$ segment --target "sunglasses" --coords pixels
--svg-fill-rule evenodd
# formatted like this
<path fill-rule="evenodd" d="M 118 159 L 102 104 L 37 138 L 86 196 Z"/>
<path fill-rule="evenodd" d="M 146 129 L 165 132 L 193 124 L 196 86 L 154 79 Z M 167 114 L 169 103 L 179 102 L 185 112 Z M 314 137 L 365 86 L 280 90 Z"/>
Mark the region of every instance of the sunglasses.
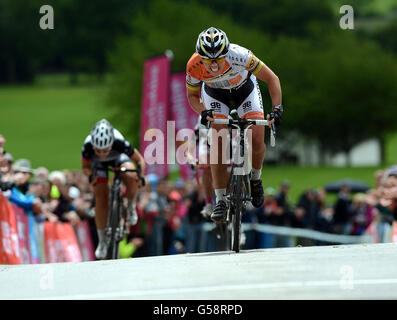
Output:
<path fill-rule="evenodd" d="M 100 154 L 105 153 L 109 153 L 111 150 L 111 148 L 106 148 L 108 149 L 94 149 L 96 153 Z"/>
<path fill-rule="evenodd" d="M 203 62 L 207 64 L 212 64 L 212 62 L 216 62 L 218 64 L 223 63 L 225 61 L 225 57 L 221 57 L 221 58 L 214 59 L 202 58 Z"/>

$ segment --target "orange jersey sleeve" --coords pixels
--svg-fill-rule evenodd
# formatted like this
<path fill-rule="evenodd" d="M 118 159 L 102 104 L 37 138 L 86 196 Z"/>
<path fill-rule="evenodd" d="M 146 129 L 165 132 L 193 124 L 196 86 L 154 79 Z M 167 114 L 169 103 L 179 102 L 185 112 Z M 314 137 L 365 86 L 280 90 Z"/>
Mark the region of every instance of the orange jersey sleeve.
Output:
<path fill-rule="evenodd" d="M 205 72 L 205 68 L 202 61 L 200 57 L 197 53 L 194 53 L 187 63 L 186 72 L 186 86 L 188 89 L 195 90 L 200 90 L 202 81 L 203 79 L 203 72 Z"/>

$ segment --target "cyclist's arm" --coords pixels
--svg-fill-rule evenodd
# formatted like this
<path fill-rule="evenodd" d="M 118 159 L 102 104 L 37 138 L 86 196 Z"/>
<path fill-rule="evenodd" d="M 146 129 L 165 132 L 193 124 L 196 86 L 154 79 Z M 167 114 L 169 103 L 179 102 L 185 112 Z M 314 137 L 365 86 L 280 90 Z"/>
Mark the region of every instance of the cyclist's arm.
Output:
<path fill-rule="evenodd" d="M 280 83 L 279 79 L 275 73 L 268 67 L 263 63 L 261 68 L 255 75 L 257 78 L 267 83 L 270 96 L 271 96 L 273 106 L 280 105 L 282 102 L 282 95 Z"/>
<path fill-rule="evenodd" d="M 140 152 L 136 149 L 134 149 L 134 151 L 132 155 L 130 157 L 131 160 L 140 165 L 141 169 L 141 175 L 144 176 L 145 170 L 145 162 L 143 157 Z"/>
<path fill-rule="evenodd" d="M 82 168 L 83 174 L 87 176 L 88 178 L 92 173 L 93 175 L 93 171 L 91 167 L 91 160 L 93 152 L 93 149 L 91 144 L 87 142 L 83 145 L 81 154 L 82 164 Z M 87 136 L 86 140 L 86 142 L 88 138 Z"/>
<path fill-rule="evenodd" d="M 194 111 L 200 115 L 202 112 L 206 110 L 205 106 L 203 102 L 200 97 L 200 90 L 194 90 L 187 88 L 187 98 L 190 105 Z"/>
<path fill-rule="evenodd" d="M 88 178 L 93 172 L 93 171 L 90 165 L 90 162 L 92 162 L 88 159 L 83 158 L 82 161 L 82 170 L 85 176 L 86 175 Z"/>

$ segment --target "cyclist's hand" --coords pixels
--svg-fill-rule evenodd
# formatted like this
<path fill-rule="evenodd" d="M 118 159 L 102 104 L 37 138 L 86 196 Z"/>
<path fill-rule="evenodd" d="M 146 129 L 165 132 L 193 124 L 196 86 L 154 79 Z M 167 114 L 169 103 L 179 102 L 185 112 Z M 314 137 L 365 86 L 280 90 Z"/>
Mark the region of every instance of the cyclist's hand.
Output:
<path fill-rule="evenodd" d="M 147 183 L 147 181 L 145 176 L 140 176 L 138 179 L 138 188 L 144 187 Z"/>
<path fill-rule="evenodd" d="M 213 121 L 214 119 L 214 117 L 213 110 L 203 110 L 201 114 L 201 124 L 205 126 L 209 125 L 208 124 L 208 121 Z"/>
<path fill-rule="evenodd" d="M 271 123 L 274 123 L 276 127 L 279 127 L 281 124 L 281 117 L 282 119 L 281 111 L 277 109 L 274 109 L 273 111 L 267 114 L 267 119 L 270 120 L 275 120 Z"/>

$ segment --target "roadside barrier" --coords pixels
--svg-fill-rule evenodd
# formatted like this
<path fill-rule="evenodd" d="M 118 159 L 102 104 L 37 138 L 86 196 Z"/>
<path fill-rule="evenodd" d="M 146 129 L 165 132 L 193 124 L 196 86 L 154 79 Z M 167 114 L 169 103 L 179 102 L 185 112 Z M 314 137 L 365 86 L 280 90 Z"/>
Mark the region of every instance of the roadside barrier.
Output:
<path fill-rule="evenodd" d="M 308 229 L 296 228 L 255 223 L 242 223 L 242 232 L 253 231 L 276 235 L 280 235 L 299 238 L 303 238 L 337 244 L 348 244 L 371 243 L 375 243 L 380 242 L 376 230 L 376 222 L 369 226 L 366 233 L 358 236 L 352 235 L 348 235 L 332 234 Z M 215 228 L 214 224 L 210 222 L 205 222 L 203 225 L 203 232 L 212 232 Z M 394 237 L 385 237 L 389 239 L 391 243 L 393 238 L 397 243 L 397 225 L 393 226 Z"/>
<path fill-rule="evenodd" d="M 10 203 L 0 192 L 0 264 L 28 264 L 66 262 L 71 262 L 90 261 L 95 260 L 88 220 L 84 220 L 74 228 L 70 223 L 64 222 L 38 222 L 33 215 L 26 215 L 24 210 Z"/>

